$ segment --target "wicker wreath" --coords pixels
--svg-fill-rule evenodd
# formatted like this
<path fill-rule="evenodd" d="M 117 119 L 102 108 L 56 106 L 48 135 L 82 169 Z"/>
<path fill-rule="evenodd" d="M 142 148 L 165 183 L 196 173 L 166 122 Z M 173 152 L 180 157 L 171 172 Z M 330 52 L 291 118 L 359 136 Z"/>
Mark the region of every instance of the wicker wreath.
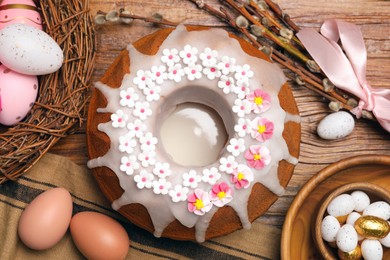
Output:
<path fill-rule="evenodd" d="M 89 94 L 89 82 L 93 70 L 95 55 L 95 32 L 93 20 L 89 13 L 88 0 L 46 0 L 37 2 L 42 17 L 44 29 L 62 48 L 64 55 L 64 62 L 62 67 L 58 72 L 39 77 L 39 96 L 28 116 L 21 122 L 10 128 L 0 127 L 0 185 L 8 180 L 15 180 L 32 167 L 57 141 L 71 133 L 73 125 L 82 123 L 86 114 L 86 105 Z"/>

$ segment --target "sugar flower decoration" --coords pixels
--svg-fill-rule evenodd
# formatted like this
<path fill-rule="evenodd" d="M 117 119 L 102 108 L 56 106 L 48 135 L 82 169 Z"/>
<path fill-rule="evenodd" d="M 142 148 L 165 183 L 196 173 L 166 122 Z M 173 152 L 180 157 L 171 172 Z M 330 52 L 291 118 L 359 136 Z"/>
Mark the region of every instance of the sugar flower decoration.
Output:
<path fill-rule="evenodd" d="M 245 152 L 244 157 L 246 158 L 247 164 L 249 167 L 257 169 L 261 169 L 263 168 L 270 163 L 271 159 L 270 153 L 269 149 L 265 146 L 257 145 L 253 145 L 249 147 L 249 149 Z"/>
<path fill-rule="evenodd" d="M 185 173 L 182 175 L 183 179 L 183 185 L 187 187 L 193 188 L 193 189 L 197 187 L 199 182 L 203 181 L 202 180 L 202 177 L 196 174 L 198 173 L 194 170 L 191 170 L 187 173 Z"/>
<path fill-rule="evenodd" d="M 231 178 L 231 182 L 235 185 L 236 189 L 240 189 L 244 188 L 244 189 L 248 188 L 250 184 L 253 180 L 254 178 L 253 173 L 250 168 L 244 165 L 239 165 L 235 170 L 232 175 Z"/>
<path fill-rule="evenodd" d="M 151 84 L 152 82 L 152 75 L 150 71 L 138 70 L 136 74 L 136 76 L 133 80 L 133 82 L 138 88 L 142 90 L 143 89 L 147 86 Z"/>
<path fill-rule="evenodd" d="M 128 119 L 128 115 L 123 112 L 125 111 L 121 110 L 117 110 L 114 114 L 111 114 L 112 127 L 113 126 L 115 128 L 124 128 L 126 125 Z"/>
<path fill-rule="evenodd" d="M 156 161 L 155 158 L 156 154 L 154 150 L 149 150 L 151 151 L 145 151 L 141 153 L 138 155 L 138 159 L 143 167 L 147 167 L 151 165 L 155 165 Z"/>
<path fill-rule="evenodd" d="M 218 68 L 221 70 L 222 74 L 227 75 L 227 74 L 235 72 L 236 66 L 236 60 L 233 58 L 227 56 L 223 56 L 221 59 L 221 62 L 218 63 Z"/>
<path fill-rule="evenodd" d="M 137 161 L 136 157 L 131 155 L 132 156 L 123 156 L 121 159 L 121 161 L 120 170 L 128 175 L 131 175 L 135 172 L 133 171 L 139 169 L 140 166 L 138 162 Z"/>
<path fill-rule="evenodd" d="M 236 80 L 240 80 L 247 81 L 254 76 L 253 70 L 252 72 L 250 69 L 250 65 L 246 64 L 242 65 L 244 66 L 236 66 L 236 71 L 234 76 Z"/>
<path fill-rule="evenodd" d="M 239 118 L 237 123 L 234 127 L 235 132 L 237 133 L 239 137 L 243 137 L 251 132 L 251 121 L 249 119 L 243 118 Z"/>
<path fill-rule="evenodd" d="M 174 64 L 179 62 L 180 60 L 180 58 L 179 53 L 177 49 L 173 48 L 174 49 L 164 49 L 163 52 L 163 56 L 162 54 L 161 61 L 166 64 L 167 64 L 168 67 L 170 67 L 174 66 Z"/>
<path fill-rule="evenodd" d="M 119 137 L 119 149 L 121 152 L 125 152 L 129 154 L 133 153 L 134 149 L 134 148 L 137 144 L 136 139 L 135 141 L 134 136 L 131 135 L 133 134 L 127 133 L 126 135 L 122 136 Z"/>
<path fill-rule="evenodd" d="M 197 58 L 198 49 L 189 45 L 185 45 L 184 48 L 179 54 L 182 59 L 183 63 L 188 65 L 189 64 L 194 63 L 197 61 L 198 57 Z"/>
<path fill-rule="evenodd" d="M 209 193 L 204 191 L 200 189 L 196 189 L 193 193 L 189 195 L 187 199 L 188 203 L 188 208 L 189 212 L 192 212 L 197 215 L 203 215 L 208 212 L 212 207 L 213 203 L 212 205 L 209 195 Z"/>
<path fill-rule="evenodd" d="M 162 194 L 163 195 L 168 194 L 169 190 L 172 184 L 165 179 L 161 179 L 161 178 L 157 180 L 159 181 L 153 181 L 153 192 L 158 195 L 158 194 Z"/>
<path fill-rule="evenodd" d="M 134 181 L 138 184 L 136 184 L 139 189 L 148 188 L 150 189 L 152 187 L 152 183 L 154 179 L 154 175 L 145 170 L 141 170 L 139 174 L 134 176 Z"/>
<path fill-rule="evenodd" d="M 157 144 L 158 140 L 157 138 L 153 136 L 151 132 L 149 132 L 147 133 L 141 137 L 139 139 L 141 146 L 141 150 L 144 151 L 148 151 L 155 150 L 155 145 Z"/>
<path fill-rule="evenodd" d="M 265 118 L 257 117 L 251 122 L 251 129 L 252 127 L 251 136 L 260 142 L 264 142 L 272 137 L 274 128 L 274 124 L 270 121 Z"/>
<path fill-rule="evenodd" d="M 252 109 L 254 112 L 255 113 L 261 113 L 266 111 L 270 108 L 271 104 L 271 99 L 268 93 L 260 89 L 256 89 L 255 91 L 250 93 L 247 95 L 247 99 L 252 103 Z"/>
<path fill-rule="evenodd" d="M 145 131 L 147 127 L 146 126 L 141 120 L 137 119 L 134 122 L 130 123 L 127 126 L 128 131 L 129 129 L 129 134 L 133 137 L 135 136 L 139 138 L 142 136 L 143 136 L 144 132 Z"/>
<path fill-rule="evenodd" d="M 237 80 L 235 88 L 234 87 L 233 91 L 237 96 L 240 99 L 244 99 L 250 92 L 249 84 L 248 81 L 238 80 Z"/>
<path fill-rule="evenodd" d="M 164 66 L 152 66 L 151 69 L 151 77 L 156 83 L 161 85 L 167 78 L 166 67 Z"/>
<path fill-rule="evenodd" d="M 203 70 L 203 75 L 204 73 L 209 80 L 215 80 L 213 79 L 217 78 L 221 76 L 221 71 L 215 66 L 211 66 L 209 67 L 205 67 Z"/>
<path fill-rule="evenodd" d="M 135 103 L 139 98 L 138 94 L 136 92 L 135 94 L 134 88 L 129 87 L 127 90 L 121 90 L 120 93 L 121 100 L 120 101 L 120 105 L 131 108 L 134 107 Z"/>
<path fill-rule="evenodd" d="M 147 102 L 158 101 L 160 98 L 161 87 L 158 85 L 153 84 L 149 86 L 144 88 L 143 91 L 143 92 L 146 97 Z"/>
<path fill-rule="evenodd" d="M 224 93 L 225 94 L 229 94 L 235 87 L 235 82 L 233 78 L 228 76 L 222 75 L 217 85 L 218 85 L 218 88 L 222 89 Z"/>
<path fill-rule="evenodd" d="M 229 144 L 227 147 L 227 149 L 233 156 L 238 157 L 241 153 L 245 151 L 245 143 L 244 139 L 239 138 L 241 139 L 232 138 L 229 142 Z"/>
<path fill-rule="evenodd" d="M 219 170 L 226 173 L 231 174 L 235 168 L 236 168 L 238 164 L 235 160 L 235 157 L 233 156 L 229 156 L 227 157 L 222 157 L 220 160 L 220 165 Z"/>
<path fill-rule="evenodd" d="M 209 184 L 213 185 L 221 178 L 221 174 L 219 173 L 217 168 L 215 167 L 210 168 L 212 169 L 205 169 L 203 170 L 202 181 Z"/>
<path fill-rule="evenodd" d="M 217 65 L 217 60 L 218 52 L 209 48 L 205 48 L 204 52 L 200 53 L 199 57 L 202 62 L 202 65 L 206 67 L 211 67 Z"/>
<path fill-rule="evenodd" d="M 236 99 L 232 108 L 233 112 L 235 112 L 239 117 L 243 117 L 251 112 L 252 108 L 252 103 L 249 101 L 245 99 L 244 100 L 238 99 Z"/>
<path fill-rule="evenodd" d="M 223 182 L 218 184 L 213 185 L 212 189 L 210 192 L 210 197 L 211 201 L 214 205 L 218 207 L 222 207 L 230 202 L 233 199 L 232 192 L 233 194 L 232 190 L 227 183 Z"/>
<path fill-rule="evenodd" d="M 153 173 L 160 178 L 165 178 L 171 175 L 171 172 L 169 163 L 164 162 L 166 163 L 157 162 L 154 169 L 153 168 Z"/>
<path fill-rule="evenodd" d="M 176 82 L 180 82 L 182 78 L 185 74 L 181 64 L 176 64 L 173 66 L 168 68 L 168 79 Z"/>
<path fill-rule="evenodd" d="M 192 81 L 196 79 L 200 79 L 202 76 L 202 66 L 198 64 L 191 63 L 186 67 L 184 68 L 184 72 L 187 76 L 188 80 Z"/>
<path fill-rule="evenodd" d="M 173 202 L 178 202 L 187 200 L 187 195 L 189 191 L 190 190 L 186 187 L 182 187 L 182 186 L 178 184 L 174 188 L 169 191 L 169 195 L 171 198 Z"/>
<path fill-rule="evenodd" d="M 150 103 L 148 102 L 136 102 L 135 105 L 135 107 L 133 111 L 133 115 L 137 117 L 142 120 L 146 120 L 147 117 L 152 115 L 152 111 L 150 108 Z"/>

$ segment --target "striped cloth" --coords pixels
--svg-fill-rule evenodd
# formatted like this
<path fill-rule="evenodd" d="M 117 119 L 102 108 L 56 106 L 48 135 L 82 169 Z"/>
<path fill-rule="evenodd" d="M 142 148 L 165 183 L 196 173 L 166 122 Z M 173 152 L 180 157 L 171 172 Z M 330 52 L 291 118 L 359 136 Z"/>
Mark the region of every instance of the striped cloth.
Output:
<path fill-rule="evenodd" d="M 157 239 L 151 234 L 131 224 L 110 208 L 108 201 L 104 198 L 92 176 L 86 167 L 81 167 L 61 156 L 50 154 L 46 154 L 30 171 L 15 182 L 10 181 L 0 186 L 0 219 L 2 223 L 0 227 L 0 259 L 4 260 L 11 259 L 84 259 L 75 246 L 68 231 L 62 240 L 53 248 L 43 251 L 36 251 L 26 248 L 19 239 L 17 233 L 17 224 L 21 213 L 28 203 L 45 190 L 55 187 L 63 187 L 70 191 L 73 199 L 73 214 L 83 211 L 98 211 L 114 218 L 120 222 L 128 232 L 130 240 L 128 259 L 279 259 L 280 229 L 263 225 L 259 223 L 254 223 L 250 231 L 241 230 L 229 235 L 214 239 L 201 244 L 187 241 L 176 241 L 163 238 Z"/>

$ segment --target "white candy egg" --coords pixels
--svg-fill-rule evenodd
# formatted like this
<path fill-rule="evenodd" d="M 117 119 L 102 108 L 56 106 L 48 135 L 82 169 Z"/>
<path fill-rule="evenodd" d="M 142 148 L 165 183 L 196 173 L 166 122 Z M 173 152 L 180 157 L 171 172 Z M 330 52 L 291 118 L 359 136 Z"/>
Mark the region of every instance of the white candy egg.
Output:
<path fill-rule="evenodd" d="M 362 215 L 357 212 L 353 212 L 349 214 L 347 218 L 346 223 L 349 224 L 353 226 L 355 222 L 355 221 Z"/>
<path fill-rule="evenodd" d="M 45 32 L 29 25 L 23 24 L 12 24 L 0 30 L 0 62 L 9 68 L 17 72 L 28 75 L 43 75 L 55 72 L 62 66 L 63 60 L 63 52 L 57 43 Z"/>
<path fill-rule="evenodd" d="M 331 215 L 337 217 L 341 216 L 345 216 L 349 214 L 354 210 L 355 206 L 355 202 L 353 198 L 350 194 L 341 194 L 333 199 L 329 204 L 327 208 L 327 212 Z"/>
<path fill-rule="evenodd" d="M 378 201 L 371 204 L 367 207 L 364 210 L 362 215 L 367 215 L 374 216 L 387 220 L 390 218 L 390 206 L 387 202 L 383 201 Z"/>
<path fill-rule="evenodd" d="M 345 137 L 350 134 L 353 130 L 355 125 L 354 119 L 348 112 L 340 111 L 328 115 L 322 119 L 317 128 L 317 132 L 320 137 L 324 139 L 330 140 L 339 139 Z"/>
<path fill-rule="evenodd" d="M 370 205 L 370 199 L 368 195 L 365 192 L 361 191 L 355 191 L 351 193 L 351 195 L 353 198 L 355 202 L 355 211 L 362 212 L 366 207 Z"/>
<path fill-rule="evenodd" d="M 361 247 L 362 254 L 365 260 L 381 260 L 383 257 L 383 249 L 381 243 L 377 240 L 366 239 L 362 242 Z"/>
<path fill-rule="evenodd" d="M 336 237 L 336 243 L 338 248 L 344 252 L 349 252 L 355 249 L 358 243 L 358 235 L 355 229 L 352 225 L 348 224 L 344 224 L 339 230 Z"/>
<path fill-rule="evenodd" d="M 321 227 L 321 234 L 323 239 L 328 242 L 332 242 L 336 241 L 336 236 L 340 228 L 340 224 L 339 222 L 334 216 L 328 215 L 322 220 Z"/>
<path fill-rule="evenodd" d="M 385 238 L 381 239 L 379 239 L 380 243 L 384 246 L 388 248 L 390 248 L 390 232 Z M 389 223 L 390 225 L 390 222 L 388 222 Z"/>

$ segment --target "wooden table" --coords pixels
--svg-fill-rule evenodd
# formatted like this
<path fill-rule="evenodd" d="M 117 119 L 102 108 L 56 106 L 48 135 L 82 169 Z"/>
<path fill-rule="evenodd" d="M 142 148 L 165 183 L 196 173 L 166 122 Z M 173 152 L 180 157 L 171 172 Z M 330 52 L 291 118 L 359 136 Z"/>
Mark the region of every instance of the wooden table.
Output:
<path fill-rule="evenodd" d="M 351 135 L 341 140 L 331 141 L 326 141 L 319 138 L 316 133 L 316 128 L 320 120 L 331 111 L 327 108 L 328 103 L 316 93 L 293 84 L 292 88 L 300 113 L 302 121 L 302 132 L 301 149 L 298 165 L 284 195 L 258 221 L 281 227 L 288 209 L 294 197 L 308 179 L 326 166 L 341 159 L 357 155 L 370 154 L 379 154 L 390 155 L 390 134 L 386 132 L 375 123 L 364 120 L 357 120 L 355 129 Z M 367 77 L 372 86 L 390 88 L 390 1 L 360 0 L 294 0 L 277 0 L 276 2 L 290 15 L 295 23 L 302 27 L 311 27 L 318 28 L 325 19 L 332 18 L 344 19 L 357 24 L 361 27 L 367 47 L 368 57 L 368 64 Z M 126 8 L 131 9 L 133 13 L 143 16 L 149 16 L 157 11 L 167 19 L 172 21 L 217 26 L 225 26 L 224 24 L 197 8 L 187 0 L 152 0 L 148 1 L 140 0 L 126 1 L 104 0 L 90 0 L 91 13 L 95 15 L 98 10 L 108 11 L 113 9 Z M 97 28 L 97 58 L 92 81 L 98 81 L 113 60 L 126 45 L 141 37 L 157 30 L 155 26 L 137 20 L 131 25 L 102 26 Z M 61 140 L 50 152 L 63 155 L 81 165 L 85 165 L 88 159 L 86 150 L 85 123 L 75 133 Z M 215 4 L 218 0 L 205 0 L 205 2 Z"/>

